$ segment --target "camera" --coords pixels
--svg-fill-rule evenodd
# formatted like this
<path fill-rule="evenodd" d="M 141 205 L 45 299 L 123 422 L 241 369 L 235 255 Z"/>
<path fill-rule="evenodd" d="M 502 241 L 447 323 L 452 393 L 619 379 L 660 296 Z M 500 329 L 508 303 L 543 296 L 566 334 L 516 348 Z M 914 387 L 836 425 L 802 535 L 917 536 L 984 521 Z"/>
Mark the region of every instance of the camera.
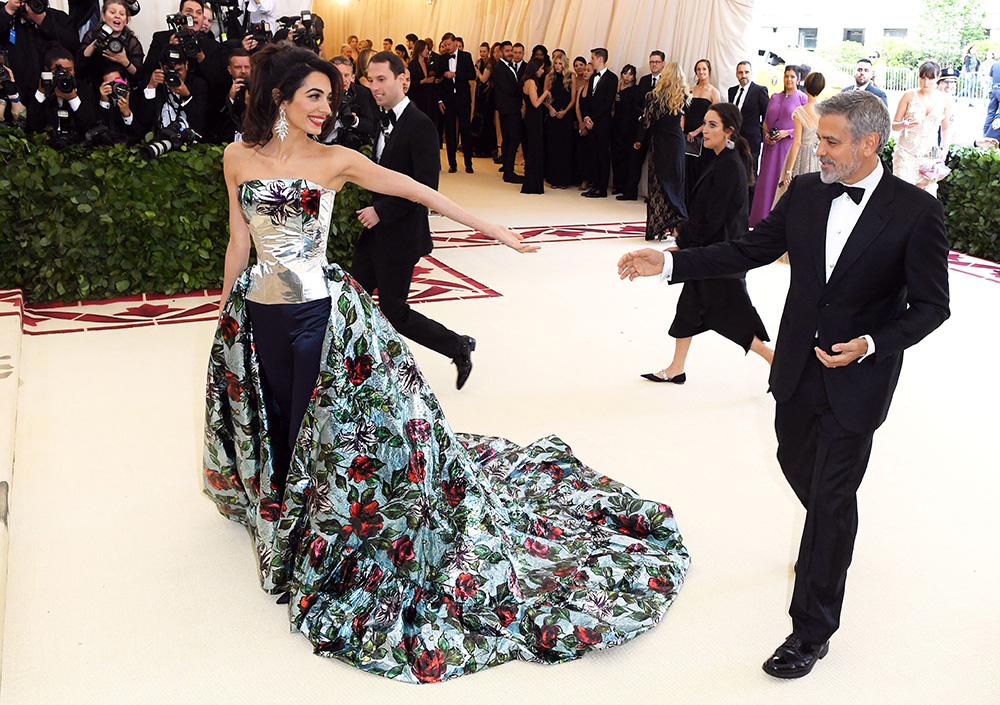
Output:
<path fill-rule="evenodd" d="M 106 125 L 102 124 L 98 124 L 86 132 L 83 138 L 82 142 L 85 146 L 94 147 L 108 147 L 127 142 L 127 137 L 113 131 Z"/>
<path fill-rule="evenodd" d="M 157 141 L 144 146 L 140 150 L 140 154 L 145 160 L 150 160 L 172 150 L 177 149 L 182 146 L 195 143 L 200 137 L 197 133 L 175 120 L 169 125 L 161 129 L 157 136 Z"/>
<path fill-rule="evenodd" d="M 178 88 L 182 82 L 177 65 L 185 62 L 185 59 L 179 50 L 170 47 L 167 51 L 165 56 L 162 61 L 163 66 L 164 82 L 169 88 Z"/>
<path fill-rule="evenodd" d="M 140 3 L 136 0 L 126 0 L 125 4 L 130 13 L 133 17 L 140 13 Z"/>
<path fill-rule="evenodd" d="M 40 74 L 40 84 L 42 92 L 47 93 L 51 91 L 53 84 L 53 73 L 50 71 L 42 71 Z"/>
<path fill-rule="evenodd" d="M 112 90 L 111 94 L 116 104 L 119 98 L 128 98 L 130 91 L 128 83 L 122 79 L 113 79 L 111 86 Z"/>
<path fill-rule="evenodd" d="M 269 22 L 257 22 L 248 24 L 247 34 L 251 35 L 254 40 L 258 42 L 258 47 L 270 42 L 273 36 Z"/>
<path fill-rule="evenodd" d="M 68 126 L 68 122 L 70 118 L 70 112 L 66 109 L 58 109 L 56 112 L 57 121 L 55 131 L 49 135 L 49 141 L 51 146 L 56 149 L 61 149 L 79 142 L 79 137 L 75 130 Z"/>
<path fill-rule="evenodd" d="M 181 13 L 166 16 L 166 21 L 168 25 L 173 31 L 178 40 L 179 45 L 184 55 L 189 58 L 195 58 L 201 50 L 197 37 L 193 29 L 194 25 L 194 20 L 193 16 Z"/>
<path fill-rule="evenodd" d="M 777 137 L 778 135 L 778 130 L 775 128 L 769 128 L 768 132 L 768 136 L 772 138 L 773 139 Z"/>
<path fill-rule="evenodd" d="M 53 73 L 53 83 L 56 89 L 61 92 L 67 94 L 73 92 L 76 88 L 76 82 L 74 76 L 65 68 L 61 66 L 56 66 Z"/>
<path fill-rule="evenodd" d="M 96 44 L 98 48 L 105 50 L 113 54 L 121 53 L 125 47 L 121 39 L 113 36 L 114 32 L 113 28 L 104 23 L 99 30 L 99 33 L 96 39 Z"/>
<path fill-rule="evenodd" d="M 312 14 L 309 10 L 302 10 L 299 16 L 286 16 L 278 19 L 279 26 L 288 30 L 288 37 L 296 46 L 309 49 L 315 52 L 319 50 L 318 42 L 312 30 L 312 25 L 313 21 Z M 301 26 L 296 26 L 297 23 L 301 23 Z"/>
<path fill-rule="evenodd" d="M 46 12 L 48 8 L 48 0 L 25 0 L 24 5 L 34 13 L 34 14 L 39 15 Z"/>

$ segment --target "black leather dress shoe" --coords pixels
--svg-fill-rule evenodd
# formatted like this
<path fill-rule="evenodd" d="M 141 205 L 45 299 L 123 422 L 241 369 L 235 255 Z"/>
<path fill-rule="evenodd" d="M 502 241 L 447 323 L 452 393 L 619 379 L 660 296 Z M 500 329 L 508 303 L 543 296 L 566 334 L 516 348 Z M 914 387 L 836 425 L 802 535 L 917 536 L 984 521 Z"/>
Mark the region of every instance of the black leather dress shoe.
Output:
<path fill-rule="evenodd" d="M 472 174 L 474 171 L 473 167 L 470 163 L 470 165 L 466 165 L 465 169 L 466 173 Z"/>
<path fill-rule="evenodd" d="M 774 677 L 786 679 L 798 678 L 807 675 L 812 669 L 817 661 L 827 655 L 829 648 L 829 641 L 819 645 L 806 644 L 802 639 L 792 633 L 785 641 L 762 666 L 765 672 Z"/>
<path fill-rule="evenodd" d="M 505 174 L 503 178 L 503 182 L 518 184 L 523 184 L 524 180 L 524 177 L 516 174 Z"/>
<path fill-rule="evenodd" d="M 629 195 L 623 193 L 623 194 L 617 196 L 615 200 L 622 201 L 638 201 L 637 196 Z"/>
<path fill-rule="evenodd" d="M 498 156 L 493 158 L 493 163 L 499 165 L 500 165 L 504 162 L 503 161 L 502 157 Z"/>
<path fill-rule="evenodd" d="M 471 353 L 476 347 L 476 343 L 475 339 L 468 336 L 461 336 L 459 354 L 453 360 L 457 370 L 456 389 L 461 390 L 466 382 L 472 370 Z"/>
<path fill-rule="evenodd" d="M 589 198 L 604 198 L 608 195 L 606 191 L 600 191 L 595 189 L 590 191 L 584 192 L 582 195 Z"/>
<path fill-rule="evenodd" d="M 670 378 L 661 377 L 655 373 L 646 373 L 641 375 L 642 378 L 655 382 L 662 383 L 672 383 L 682 385 L 686 382 L 686 373 L 682 373 Z"/>
<path fill-rule="evenodd" d="M 457 166 L 455 165 L 451 165 L 450 167 L 449 165 L 448 173 L 456 173 L 457 171 Z"/>

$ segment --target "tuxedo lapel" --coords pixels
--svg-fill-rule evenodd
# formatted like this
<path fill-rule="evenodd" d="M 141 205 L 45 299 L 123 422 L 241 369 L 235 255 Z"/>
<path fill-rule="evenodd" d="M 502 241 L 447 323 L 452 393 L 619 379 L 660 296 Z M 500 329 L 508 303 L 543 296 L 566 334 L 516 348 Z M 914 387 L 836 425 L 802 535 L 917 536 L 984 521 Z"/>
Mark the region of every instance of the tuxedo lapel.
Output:
<path fill-rule="evenodd" d="M 810 243 L 816 274 L 821 284 L 826 285 L 826 231 L 832 203 L 825 184 L 817 179 L 816 193 L 812 198 L 819 206 L 818 211 L 814 217 L 809 217 L 807 222 L 802 225 L 806 242 Z"/>
<path fill-rule="evenodd" d="M 894 192 L 891 175 L 886 171 L 871 197 L 847 241 L 828 282 L 830 286 L 845 275 L 844 273 L 884 229 L 889 219 Z"/>
<path fill-rule="evenodd" d="M 390 163 L 390 159 L 393 151 L 393 147 L 400 138 L 400 130 L 405 130 L 407 125 L 407 120 L 411 110 L 415 108 L 411 102 L 396 121 L 390 134 L 386 137 L 381 156 L 378 163 L 383 166 L 385 166 Z"/>

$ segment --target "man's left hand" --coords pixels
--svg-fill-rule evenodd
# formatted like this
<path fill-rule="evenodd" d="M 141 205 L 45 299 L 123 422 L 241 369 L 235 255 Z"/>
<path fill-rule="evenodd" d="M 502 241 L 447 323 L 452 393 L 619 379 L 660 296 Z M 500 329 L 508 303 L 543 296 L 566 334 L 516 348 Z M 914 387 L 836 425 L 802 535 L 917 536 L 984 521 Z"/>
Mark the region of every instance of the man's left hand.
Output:
<path fill-rule="evenodd" d="M 832 346 L 833 355 L 829 355 L 824 351 L 818 347 L 813 348 L 818 359 L 828 368 L 843 367 L 855 361 L 868 351 L 868 344 L 866 340 L 862 338 L 857 338 L 845 343 L 839 343 Z"/>
<path fill-rule="evenodd" d="M 365 228 L 370 229 L 376 226 L 381 221 L 373 205 L 367 207 L 357 211 L 358 219 Z"/>

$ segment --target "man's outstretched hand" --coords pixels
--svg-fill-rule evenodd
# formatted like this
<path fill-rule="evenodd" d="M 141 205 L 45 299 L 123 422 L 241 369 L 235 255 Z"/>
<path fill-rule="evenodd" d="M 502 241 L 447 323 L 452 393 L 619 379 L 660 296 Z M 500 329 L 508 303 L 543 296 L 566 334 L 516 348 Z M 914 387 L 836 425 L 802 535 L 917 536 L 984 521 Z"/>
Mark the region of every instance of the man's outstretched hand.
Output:
<path fill-rule="evenodd" d="M 618 272 L 621 279 L 633 280 L 638 277 L 655 276 L 659 275 L 663 272 L 664 262 L 664 255 L 662 251 L 650 248 L 645 248 L 641 250 L 630 252 L 622 256 L 618 262 Z"/>

